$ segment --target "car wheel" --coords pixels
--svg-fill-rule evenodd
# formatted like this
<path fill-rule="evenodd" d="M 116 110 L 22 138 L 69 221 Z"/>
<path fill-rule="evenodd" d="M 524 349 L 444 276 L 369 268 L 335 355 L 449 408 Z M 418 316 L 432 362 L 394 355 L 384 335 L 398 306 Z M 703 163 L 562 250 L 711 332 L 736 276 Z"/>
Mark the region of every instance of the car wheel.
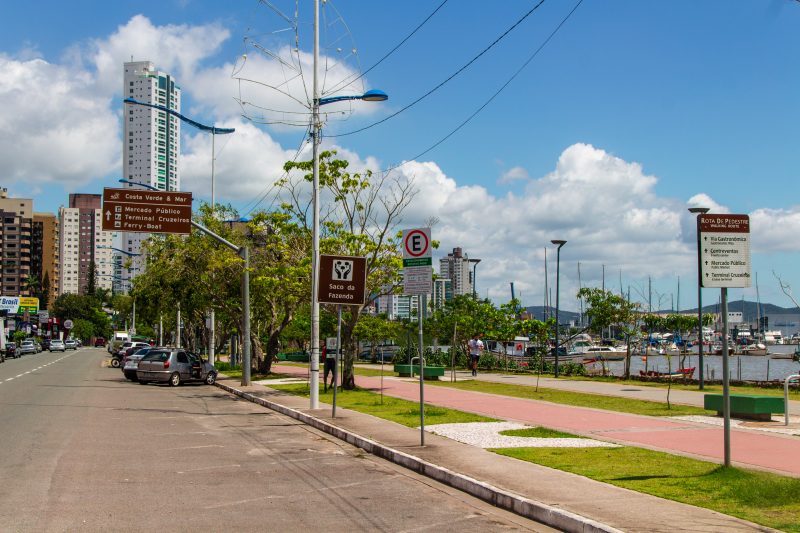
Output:
<path fill-rule="evenodd" d="M 147 381 L 142 379 L 138 379 L 138 383 L 141 385 L 146 385 L 148 383 Z"/>
<path fill-rule="evenodd" d="M 120 366 L 120 360 L 115 358 L 112 358 L 111 363 L 110 363 L 112 368 L 119 368 Z"/>
<path fill-rule="evenodd" d="M 206 377 L 205 382 L 207 385 L 212 385 L 215 383 L 216 379 L 216 373 L 214 372 L 209 372 Z"/>
<path fill-rule="evenodd" d="M 181 382 L 180 374 L 176 372 L 171 375 L 171 376 L 169 380 L 169 384 L 174 387 L 180 386 Z"/>

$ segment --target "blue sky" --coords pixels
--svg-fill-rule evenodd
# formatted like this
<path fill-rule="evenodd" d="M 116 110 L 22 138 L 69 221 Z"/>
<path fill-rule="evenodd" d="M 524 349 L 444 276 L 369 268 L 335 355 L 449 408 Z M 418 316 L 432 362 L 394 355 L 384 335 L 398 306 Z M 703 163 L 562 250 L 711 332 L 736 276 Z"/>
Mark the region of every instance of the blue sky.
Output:
<path fill-rule="evenodd" d="M 753 217 L 753 265 L 759 276 L 761 300 L 788 307 L 792 302 L 779 291 L 772 269 L 790 283 L 800 283 L 797 238 L 800 222 L 797 193 L 800 70 L 800 2 L 786 0 L 698 1 L 585 0 L 547 45 L 495 100 L 446 142 L 396 171 L 416 183 L 420 191 L 403 225 L 418 226 L 430 215 L 441 218 L 433 233 L 445 252 L 457 245 L 483 260 L 478 269 L 478 291 L 500 301 L 508 298 L 508 282 L 513 280 L 526 305 L 543 303 L 543 251 L 553 237 L 569 240 L 562 250 L 562 300 L 567 308 L 577 286 L 577 262 L 581 262 L 583 284 L 600 284 L 604 264 L 607 286 L 643 293 L 650 275 L 662 304 L 676 300 L 679 278 L 682 309 L 696 304 L 694 228 L 685 207 L 704 203 L 719 212 L 746 213 Z M 201 121 L 237 126 L 237 134 L 218 146 L 219 200 L 247 209 L 279 174 L 281 163 L 296 151 L 304 129 L 252 125 L 233 101 L 238 88 L 230 73 L 243 52 L 266 78 L 269 62 L 255 63 L 255 49 L 246 47 L 245 36 L 278 50 L 292 32 L 269 34 L 284 26 L 266 5 L 255 2 L 168 1 L 4 3 L 0 53 L 7 75 L 0 85 L 0 153 L 7 170 L 0 183 L 15 195 L 34 198 L 36 210 L 55 211 L 69 192 L 99 192 L 119 175 L 121 148 L 119 117 L 122 62 L 132 55 L 172 71 L 184 89 L 184 112 Z M 547 0 L 498 44 L 441 89 L 391 120 L 358 134 L 325 139 L 358 167 L 384 168 L 411 159 L 437 142 L 488 100 L 535 51 L 578 2 Z M 440 83 L 487 46 L 539 2 L 449 1 L 407 43 L 365 76 L 365 88 L 383 88 L 391 97 L 385 104 L 358 104 L 347 120 L 329 120 L 325 135 L 344 134 L 394 113 Z M 348 73 L 366 69 L 398 43 L 441 2 L 379 2 L 369 11 L 357 0 L 338 0 L 325 7 L 323 46 L 335 38 Z M 208 199 L 208 139 L 184 128 L 183 188 Z M 311 52 L 310 0 L 300 3 L 300 49 Z M 275 6 L 291 15 L 294 2 L 274 1 Z M 705 290 L 703 299 L 716 302 L 717 291 Z M 755 300 L 755 289 L 745 289 L 744 297 Z"/>

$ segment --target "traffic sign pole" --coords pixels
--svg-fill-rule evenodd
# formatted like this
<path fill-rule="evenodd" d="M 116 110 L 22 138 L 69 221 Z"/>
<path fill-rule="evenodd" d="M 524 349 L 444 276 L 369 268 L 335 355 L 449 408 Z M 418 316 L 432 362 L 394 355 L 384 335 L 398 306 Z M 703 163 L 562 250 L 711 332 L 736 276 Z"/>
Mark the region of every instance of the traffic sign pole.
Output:
<path fill-rule="evenodd" d="M 727 467 L 731 466 L 730 445 L 730 395 L 729 372 L 729 351 L 727 331 L 728 331 L 728 315 L 727 288 L 723 287 L 721 290 L 721 308 L 723 328 L 722 353 L 723 362 L 722 366 L 723 378 L 723 399 L 724 453 L 724 465 Z"/>

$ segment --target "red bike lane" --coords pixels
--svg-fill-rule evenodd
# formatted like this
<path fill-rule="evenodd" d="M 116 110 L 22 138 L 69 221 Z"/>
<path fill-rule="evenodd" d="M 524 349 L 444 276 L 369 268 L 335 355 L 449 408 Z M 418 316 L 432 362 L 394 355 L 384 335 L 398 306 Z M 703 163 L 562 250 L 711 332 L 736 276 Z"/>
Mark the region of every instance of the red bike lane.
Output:
<path fill-rule="evenodd" d="M 723 431 L 721 427 L 667 418 L 628 414 L 462 390 L 425 384 L 425 403 L 470 412 L 500 419 L 565 431 L 623 444 L 645 447 L 694 456 L 721 463 L 723 459 Z M 754 431 L 731 429 L 731 460 L 739 465 L 766 469 L 793 476 L 800 476 L 800 438 Z M 386 395 L 419 402 L 419 384 L 415 381 L 384 376 L 383 391 Z M 381 384 L 380 377 L 356 376 L 357 386 L 379 391 Z M 307 378 L 308 370 L 301 367 L 280 367 L 279 372 Z"/>

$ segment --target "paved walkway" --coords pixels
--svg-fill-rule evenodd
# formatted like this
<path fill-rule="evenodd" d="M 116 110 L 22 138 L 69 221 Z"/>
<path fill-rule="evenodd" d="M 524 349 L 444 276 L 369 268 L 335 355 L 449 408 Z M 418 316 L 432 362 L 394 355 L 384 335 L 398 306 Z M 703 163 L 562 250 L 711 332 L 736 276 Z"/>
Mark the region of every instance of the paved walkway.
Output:
<path fill-rule="evenodd" d="M 482 393 L 429 385 L 425 389 L 425 403 L 476 413 L 500 419 L 556 429 L 601 440 L 681 454 L 715 462 L 723 462 L 723 430 L 719 427 L 668 418 L 627 414 Z M 800 477 L 800 438 L 746 430 L 731 430 L 731 458 L 738 466 L 768 470 L 787 475 Z M 383 394 L 415 401 L 419 400 L 418 381 L 391 377 L 383 377 Z M 361 387 L 379 390 L 381 385 L 380 377 L 356 376 L 356 382 Z M 307 368 L 282 366 L 277 371 L 307 377 Z"/>
<path fill-rule="evenodd" d="M 586 380 L 556 379 L 548 377 L 541 377 L 538 386 L 554 389 L 622 397 L 660 402 L 666 402 L 666 388 L 649 386 L 645 384 L 640 385 L 629 383 L 624 384 L 611 382 Z M 515 375 L 491 373 L 483 373 L 478 375 L 477 380 L 532 386 L 536 385 L 536 376 L 528 375 Z M 673 388 L 670 393 L 670 399 L 671 403 L 703 407 L 703 396 L 705 392 L 697 390 L 682 390 Z M 790 399 L 790 413 L 800 414 L 800 401 Z M 796 398 L 797 385 L 792 384 L 792 392 Z"/>
<path fill-rule="evenodd" d="M 420 446 L 420 430 L 338 407 L 336 418 L 332 418 L 330 406 L 321 403 L 319 410 L 310 410 L 307 398 L 283 394 L 256 384 L 249 387 L 239 387 L 237 381 L 223 379 L 220 383 L 225 383 L 261 398 L 306 413 L 353 434 L 368 438 L 403 454 L 407 454 L 444 469 L 530 500 L 589 519 L 582 527 L 570 527 L 551 516 L 541 517 L 545 522 L 559 529 L 586 532 L 600 531 L 631 532 L 751 532 L 772 530 L 723 514 L 598 482 L 585 477 L 498 455 L 480 448 L 428 433 L 425 438 L 425 446 Z M 280 365 L 279 371 L 307 378 L 307 369 Z M 362 376 L 358 376 L 357 380 L 360 386 L 370 386 Z M 426 395 L 433 392 L 434 385 L 426 388 Z M 601 527 L 592 526 L 592 521 L 599 523 Z M 410 384 L 398 382 L 403 387 Z"/>

